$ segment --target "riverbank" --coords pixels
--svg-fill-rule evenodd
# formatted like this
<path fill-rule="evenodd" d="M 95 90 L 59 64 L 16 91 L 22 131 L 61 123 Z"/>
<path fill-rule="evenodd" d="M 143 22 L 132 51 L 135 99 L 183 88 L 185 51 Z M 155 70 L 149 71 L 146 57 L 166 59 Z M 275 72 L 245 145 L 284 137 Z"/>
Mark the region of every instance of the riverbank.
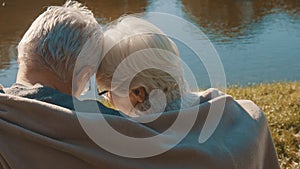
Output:
<path fill-rule="evenodd" d="M 236 85 L 230 86 L 226 91 L 226 93 L 232 95 L 236 99 L 246 99 L 251 100 L 259 106 L 264 112 L 268 120 L 268 121 L 272 136 L 273 137 L 280 161 L 281 168 L 299 168 L 300 166 L 300 100 L 300 82 L 273 82 L 275 83 L 263 84 L 257 84 L 246 86 L 241 87 Z"/>

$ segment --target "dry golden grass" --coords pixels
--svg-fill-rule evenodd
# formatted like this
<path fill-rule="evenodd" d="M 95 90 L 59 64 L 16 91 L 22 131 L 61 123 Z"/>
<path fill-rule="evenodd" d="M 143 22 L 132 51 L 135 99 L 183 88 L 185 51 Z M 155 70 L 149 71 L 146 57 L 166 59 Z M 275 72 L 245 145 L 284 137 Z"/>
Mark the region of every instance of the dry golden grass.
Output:
<path fill-rule="evenodd" d="M 242 87 L 235 85 L 229 87 L 226 91 L 226 93 L 232 95 L 236 99 L 248 99 L 254 101 L 264 112 L 268 120 L 272 136 L 273 137 L 278 154 L 281 168 L 300 168 L 300 101 L 300 82 L 275 82 L 277 83 L 263 84 L 256 84 Z"/>

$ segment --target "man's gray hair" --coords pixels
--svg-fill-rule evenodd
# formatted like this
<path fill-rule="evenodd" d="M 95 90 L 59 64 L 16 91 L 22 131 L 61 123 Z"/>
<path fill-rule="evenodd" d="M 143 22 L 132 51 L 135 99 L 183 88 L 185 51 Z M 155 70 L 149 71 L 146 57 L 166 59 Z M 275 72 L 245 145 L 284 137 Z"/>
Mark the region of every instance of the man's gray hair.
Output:
<path fill-rule="evenodd" d="M 68 0 L 63 6 L 51 6 L 34 21 L 23 37 L 18 46 L 18 58 L 26 64 L 29 64 L 34 62 L 40 64 L 42 68 L 48 69 L 57 75 L 61 79 L 65 81 L 72 77 L 75 64 L 80 54 L 84 59 L 79 59 L 85 64 L 92 65 L 95 70 L 97 68 L 102 50 L 103 33 L 101 28 L 94 17 L 92 12 L 78 2 Z"/>

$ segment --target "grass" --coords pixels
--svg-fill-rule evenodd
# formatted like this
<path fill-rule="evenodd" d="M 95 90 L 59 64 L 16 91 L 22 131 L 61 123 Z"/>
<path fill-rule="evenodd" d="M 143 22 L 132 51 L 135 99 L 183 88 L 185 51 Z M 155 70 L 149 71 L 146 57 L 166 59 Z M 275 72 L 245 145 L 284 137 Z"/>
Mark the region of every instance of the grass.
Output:
<path fill-rule="evenodd" d="M 236 99 L 248 99 L 254 101 L 264 112 L 268 120 L 269 125 L 271 132 L 278 154 L 281 168 L 293 169 L 300 168 L 300 100 L 300 82 L 274 82 L 276 83 L 264 84 L 256 84 L 243 87 L 236 85 L 230 86 L 226 91 L 226 93 L 232 95 Z"/>

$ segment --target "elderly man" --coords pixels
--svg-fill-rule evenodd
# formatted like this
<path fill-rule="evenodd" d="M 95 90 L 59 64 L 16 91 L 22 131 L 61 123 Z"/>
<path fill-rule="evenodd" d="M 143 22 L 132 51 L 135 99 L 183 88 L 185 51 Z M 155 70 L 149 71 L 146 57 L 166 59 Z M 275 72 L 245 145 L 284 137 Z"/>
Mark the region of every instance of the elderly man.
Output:
<path fill-rule="evenodd" d="M 83 104 L 86 108 L 89 101 L 81 102 L 70 95 L 77 97 L 83 90 L 85 85 L 91 76 L 96 71 L 102 50 L 103 33 L 101 28 L 93 16 L 92 12 L 78 2 L 68 1 L 62 6 L 51 6 L 34 21 L 23 37 L 18 46 L 18 56 L 19 68 L 16 83 L 9 88 L 3 89 L 4 93 L 38 100 L 54 104 L 74 110 L 74 104 Z M 98 102 L 101 113 L 112 114 L 118 114 L 118 112 L 108 109 Z"/>

